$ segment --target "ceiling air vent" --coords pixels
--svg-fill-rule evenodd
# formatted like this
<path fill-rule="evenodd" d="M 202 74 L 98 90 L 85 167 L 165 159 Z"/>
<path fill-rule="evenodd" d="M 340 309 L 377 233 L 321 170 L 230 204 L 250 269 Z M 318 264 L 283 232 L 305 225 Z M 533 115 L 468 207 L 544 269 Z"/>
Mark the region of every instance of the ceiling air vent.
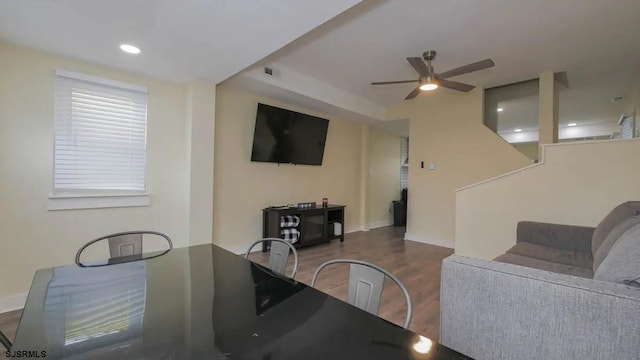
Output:
<path fill-rule="evenodd" d="M 264 69 L 264 73 L 270 76 L 273 76 L 273 69 L 268 67 L 265 67 Z"/>
<path fill-rule="evenodd" d="M 611 102 L 619 102 L 624 100 L 624 96 L 617 96 L 612 98 Z"/>

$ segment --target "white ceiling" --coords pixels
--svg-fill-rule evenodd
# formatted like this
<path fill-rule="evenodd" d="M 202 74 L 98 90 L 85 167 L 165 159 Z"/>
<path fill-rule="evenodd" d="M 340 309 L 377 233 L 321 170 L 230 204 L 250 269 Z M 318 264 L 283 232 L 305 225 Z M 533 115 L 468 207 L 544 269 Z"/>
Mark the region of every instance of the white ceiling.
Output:
<path fill-rule="evenodd" d="M 258 71 L 260 65 L 272 63 L 308 76 L 308 84 L 325 83 L 324 90 L 319 89 L 314 93 L 332 94 L 331 87 L 350 93 L 349 101 L 361 108 L 368 103 L 372 111 L 355 114 L 374 122 L 378 118 L 367 114 L 401 101 L 412 88 L 411 84 L 373 87 L 369 82 L 417 78 L 416 73 L 404 59 L 408 56 L 420 56 L 426 48 L 439 51 L 434 66 L 437 73 L 485 58 L 492 58 L 496 64 L 494 68 L 453 78 L 458 81 L 489 87 L 535 78 L 542 70 L 567 71 L 573 92 L 567 93 L 568 103 L 581 101 L 587 105 L 564 107 L 570 112 L 561 111 L 561 119 L 610 118 L 616 109 L 605 101 L 630 83 L 639 84 L 637 76 L 640 68 L 640 0 L 538 0 L 534 1 L 472 0 L 427 1 L 423 0 L 336 0 L 312 1 L 286 0 L 131 0 L 94 1 L 86 0 L 1 0 L 0 5 L 0 40 L 115 68 L 180 82 L 201 79 L 217 83 L 252 66 Z M 331 101 L 319 100 L 310 90 L 305 94 L 283 88 L 282 94 L 311 108 L 327 108 Z M 581 86 L 602 74 L 616 72 L 616 83 L 608 88 Z M 133 56 L 120 52 L 117 45 L 128 41 L 142 47 L 142 55 Z M 407 133 L 406 119 L 388 126 L 400 133 Z M 358 111 L 344 107 L 334 111 L 348 115 Z M 286 83 L 287 74 L 282 74 L 281 83 Z"/>
<path fill-rule="evenodd" d="M 433 64 L 437 73 L 486 58 L 492 58 L 497 65 L 493 68 L 451 79 L 487 87 L 502 85 L 537 77 L 541 71 L 568 71 L 570 80 L 591 74 L 619 70 L 635 72 L 640 64 L 640 0 L 539 0 L 533 1 L 473 0 L 428 1 L 420 0 L 369 0 L 360 4 L 269 57 L 269 61 L 276 62 L 384 105 L 400 102 L 412 88 L 412 84 L 371 87 L 370 81 L 417 79 L 416 73 L 404 59 L 409 56 L 420 56 L 425 49 L 436 49 L 438 54 Z"/>
<path fill-rule="evenodd" d="M 0 40 L 107 66 L 180 82 L 198 79 L 219 82 L 245 68 L 359 2 L 361 0 L 326 0 L 320 1 L 274 0 L 113 0 L 106 1 L 76 0 L 1 0 L 0 5 Z M 142 54 L 133 56 L 122 53 L 117 47 L 124 42 L 135 44 L 142 49 Z"/>

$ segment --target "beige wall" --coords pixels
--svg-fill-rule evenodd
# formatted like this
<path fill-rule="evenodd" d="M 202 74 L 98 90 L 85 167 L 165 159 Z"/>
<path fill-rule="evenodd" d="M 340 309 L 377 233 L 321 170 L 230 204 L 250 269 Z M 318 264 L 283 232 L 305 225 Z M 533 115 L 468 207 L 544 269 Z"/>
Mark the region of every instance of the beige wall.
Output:
<path fill-rule="evenodd" d="M 559 91 L 553 71 L 545 71 L 540 74 L 539 79 L 539 107 L 538 114 L 539 118 L 538 125 L 539 144 L 550 144 L 558 142 Z"/>
<path fill-rule="evenodd" d="M 320 202 L 326 196 L 330 203 L 346 205 L 346 232 L 360 229 L 360 192 L 361 126 L 357 124 L 330 117 L 330 121 L 322 166 L 282 165 L 250 161 L 256 112 L 258 102 L 323 117 L 328 116 L 248 93 L 218 86 L 216 101 L 216 124 L 214 178 L 214 243 L 236 252 L 243 252 L 250 243 L 262 237 L 262 216 L 261 209 L 267 206 L 308 201 Z"/>
<path fill-rule="evenodd" d="M 371 127 L 363 123 L 360 127 L 361 138 L 360 147 L 360 166 L 359 195 L 359 203 L 360 207 L 359 222 L 362 226 L 362 230 L 367 230 L 368 209 L 367 205 L 368 197 L 367 188 L 368 190 L 369 177 L 366 175 L 369 169 L 370 149 L 370 133 Z"/>
<path fill-rule="evenodd" d="M 389 119 L 410 118 L 410 168 L 408 186 L 408 210 L 407 239 L 452 247 L 454 242 L 455 196 L 456 189 L 530 164 L 530 160 L 482 124 L 483 104 L 483 89 L 477 89 L 469 93 L 460 93 L 442 89 L 432 93 L 420 94 L 416 99 L 404 102 L 389 109 Z M 434 171 L 428 170 L 428 163 L 434 163 L 436 167 Z M 420 168 L 420 161 L 424 161 L 424 168 Z"/>
<path fill-rule="evenodd" d="M 368 228 L 374 228 L 393 224 L 393 214 L 388 211 L 392 201 L 400 199 L 400 178 L 401 156 L 401 138 L 398 136 L 372 126 L 370 132 L 370 139 L 369 151 L 370 151 L 367 193 L 367 222 Z"/>
<path fill-rule="evenodd" d="M 188 174 L 190 182 L 186 188 L 189 201 L 189 211 L 187 217 L 189 224 L 189 245 L 212 243 L 213 191 L 214 150 L 215 116 L 215 98 L 216 84 L 199 81 L 188 84 L 186 91 L 186 126 Z"/>
<path fill-rule="evenodd" d="M 456 218 L 456 254 L 488 259 L 496 257 L 515 244 L 517 221 L 526 220 L 587 226 L 595 226 L 614 206 L 625 201 L 640 199 L 640 188 L 637 184 L 640 177 L 640 140 L 625 140 L 565 143 L 545 146 L 543 162 L 502 177 L 458 191 L 456 198 L 457 209 Z"/>
<path fill-rule="evenodd" d="M 539 146 L 538 142 L 529 142 L 525 143 L 516 143 L 512 144 L 515 148 L 528 158 L 531 160 L 538 160 L 539 156 Z"/>
<path fill-rule="evenodd" d="M 171 236 L 177 246 L 188 246 L 188 200 L 189 181 L 187 168 L 189 143 L 185 130 L 185 86 L 128 74 L 19 48 L 0 44 L 0 268 L 0 306 L 3 297 L 23 293 L 28 290 L 34 271 L 40 268 L 73 263 L 75 253 L 82 244 L 95 237 L 123 230 L 148 228 L 164 232 Z M 59 211 L 47 211 L 47 201 L 52 189 L 54 125 L 54 72 L 56 68 L 79 72 L 147 86 L 149 90 L 148 105 L 147 184 L 151 197 L 151 206 L 143 207 Z"/>

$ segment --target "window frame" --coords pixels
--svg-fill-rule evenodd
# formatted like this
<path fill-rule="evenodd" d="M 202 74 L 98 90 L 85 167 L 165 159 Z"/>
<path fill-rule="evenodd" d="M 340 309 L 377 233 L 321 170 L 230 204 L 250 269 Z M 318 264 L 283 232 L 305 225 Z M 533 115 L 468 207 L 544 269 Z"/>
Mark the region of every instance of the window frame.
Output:
<path fill-rule="evenodd" d="M 51 192 L 48 198 L 48 210 L 64 210 L 81 209 L 127 207 L 150 206 L 150 194 L 148 190 L 148 141 L 145 146 L 144 190 L 109 190 L 105 189 L 69 190 L 55 190 L 56 134 L 56 124 L 57 90 L 54 85 L 54 94 L 53 139 L 51 187 Z M 56 69 L 53 78 L 54 84 L 57 80 L 58 76 L 126 90 L 134 91 L 148 94 L 148 87 L 92 75 L 60 69 Z M 145 139 L 148 139 L 148 110 L 145 121 L 146 127 Z"/>

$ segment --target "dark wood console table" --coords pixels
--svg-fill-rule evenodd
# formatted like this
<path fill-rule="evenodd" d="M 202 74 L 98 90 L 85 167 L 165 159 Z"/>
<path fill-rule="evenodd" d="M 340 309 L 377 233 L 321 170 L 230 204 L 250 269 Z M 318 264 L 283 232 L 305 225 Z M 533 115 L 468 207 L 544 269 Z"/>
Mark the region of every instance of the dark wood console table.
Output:
<path fill-rule="evenodd" d="M 302 209 L 293 207 L 283 208 L 267 208 L 263 209 L 263 238 L 281 238 L 281 216 L 286 215 L 295 215 L 300 217 L 300 224 L 296 227 L 300 233 L 300 240 L 292 245 L 299 248 L 328 242 L 335 239 L 339 239 L 343 243 L 345 226 L 344 221 L 344 205 L 329 205 L 326 207 L 321 207 Z M 340 223 L 342 227 L 340 235 L 334 235 L 334 223 Z M 267 244 L 263 243 L 262 252 L 267 252 Z"/>

